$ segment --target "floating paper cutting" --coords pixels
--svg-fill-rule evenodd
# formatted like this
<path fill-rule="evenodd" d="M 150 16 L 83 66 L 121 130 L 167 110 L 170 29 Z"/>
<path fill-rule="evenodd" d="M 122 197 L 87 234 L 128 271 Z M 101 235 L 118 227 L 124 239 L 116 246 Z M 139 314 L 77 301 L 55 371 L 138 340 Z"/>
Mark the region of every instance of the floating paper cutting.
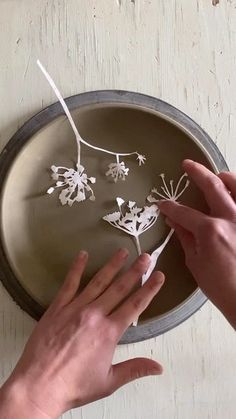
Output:
<path fill-rule="evenodd" d="M 60 92 L 51 77 L 43 66 L 39 60 L 36 61 L 39 67 L 54 91 L 68 119 L 76 138 L 77 146 L 77 162 L 75 168 L 59 167 L 54 165 L 51 167 L 52 171 L 52 179 L 56 180 L 56 184 L 48 189 L 47 192 L 49 194 L 53 193 L 56 188 L 65 188 L 60 193 L 59 198 L 62 204 L 72 206 L 74 202 L 80 202 L 89 199 L 94 202 L 95 196 L 92 189 L 89 185 L 89 182 L 93 184 L 97 181 L 95 177 L 88 177 L 83 166 L 81 164 L 81 144 L 100 152 L 114 156 L 116 158 L 116 162 L 109 164 L 106 176 L 110 176 L 116 183 L 119 179 L 124 180 L 128 176 L 129 168 L 125 167 L 125 164 L 122 160 L 120 163 L 120 158 L 135 155 L 140 166 L 145 163 L 146 157 L 138 153 L 137 151 L 129 153 L 125 153 L 113 152 L 90 144 L 81 137 L 70 112 Z"/>
<path fill-rule="evenodd" d="M 125 167 L 125 163 L 123 161 L 121 162 L 120 163 L 119 160 L 115 163 L 110 163 L 108 167 L 110 169 L 106 172 L 106 176 L 111 176 L 114 180 L 115 183 L 120 179 L 124 181 L 126 176 L 128 176 L 129 170 L 130 169 Z"/>
<path fill-rule="evenodd" d="M 105 216 L 102 218 L 114 227 L 134 237 L 137 251 L 139 256 L 142 252 L 139 239 L 139 236 L 153 226 L 157 220 L 160 214 L 160 212 L 155 204 L 141 208 L 138 208 L 135 201 L 130 201 L 126 204 L 122 198 L 116 198 L 116 200 L 119 210 Z M 161 174 L 160 176 L 162 180 L 161 193 L 155 188 L 151 189 L 152 194 L 147 197 L 147 200 L 152 203 L 157 203 L 160 199 L 176 201 L 180 198 L 190 183 L 188 179 L 186 179 L 187 175 L 184 173 L 180 178 L 175 188 L 174 185 L 174 181 L 170 180 L 168 187 L 165 179 L 165 175 Z M 170 240 L 175 230 L 172 228 L 162 243 L 154 250 L 150 256 L 151 259 L 149 267 L 145 274 L 142 277 L 142 286 L 147 281 L 155 268 L 159 257 Z M 133 323 L 133 326 L 137 326 L 138 320 Z M 126 205 L 126 210 L 124 210 L 124 205 Z M 157 197 L 153 196 L 154 193 Z"/>
<path fill-rule="evenodd" d="M 116 200 L 119 210 L 103 217 L 103 219 L 116 228 L 134 237 L 137 251 L 140 256 L 141 252 L 141 248 L 139 238 L 139 236 L 145 232 L 152 227 L 155 223 L 159 215 L 159 211 L 156 205 L 144 206 L 143 208 L 137 207 L 136 202 L 130 200 L 126 205 L 124 200 L 118 197 Z M 124 211 L 124 206 L 126 208 Z"/>
<path fill-rule="evenodd" d="M 159 191 L 155 188 L 151 189 L 151 193 L 147 198 L 147 200 L 152 203 L 154 202 L 158 202 L 160 199 L 176 201 L 179 199 L 189 185 L 190 181 L 186 179 L 187 175 L 185 172 L 180 178 L 175 188 L 174 187 L 174 182 L 172 178 L 169 183 L 169 188 L 165 180 L 165 174 L 161 173 L 163 174 L 158 175 L 160 176 L 162 180 L 162 184 L 161 188 L 162 192 L 157 192 Z M 181 184 L 184 183 L 184 185 L 181 190 Z M 153 196 L 153 194 L 158 196 L 157 197 Z"/>
<path fill-rule="evenodd" d="M 48 195 L 54 192 L 55 188 L 64 188 L 61 192 L 59 196 L 60 201 L 62 205 L 69 204 L 67 205 L 72 206 L 75 201 L 79 202 L 83 201 L 88 197 L 89 200 L 94 201 L 95 199 L 94 193 L 89 183 L 94 184 L 96 181 L 95 177 L 88 178 L 87 174 L 84 173 L 84 168 L 82 165 L 78 165 L 76 170 L 70 168 L 51 166 L 52 173 L 52 177 L 56 182 L 56 187 L 50 187 L 47 191 Z"/>
<path fill-rule="evenodd" d="M 155 188 L 151 189 L 151 194 L 147 197 L 147 201 L 151 203 L 157 203 L 160 199 L 167 200 L 177 201 L 182 195 L 189 185 L 190 181 L 186 179 L 187 175 L 185 172 L 181 177 L 174 188 L 174 181 L 172 178 L 169 182 L 169 187 L 165 179 L 165 174 L 161 173 L 163 174 L 158 175 L 162 178 L 162 184 L 161 188 L 162 192 L 160 192 Z M 151 262 L 147 272 L 143 276 L 142 280 L 142 284 L 144 284 L 150 276 L 154 269 L 157 263 L 158 258 L 171 238 L 174 232 L 174 229 L 171 229 L 169 233 L 163 243 L 156 249 L 155 249 L 151 255 Z"/>

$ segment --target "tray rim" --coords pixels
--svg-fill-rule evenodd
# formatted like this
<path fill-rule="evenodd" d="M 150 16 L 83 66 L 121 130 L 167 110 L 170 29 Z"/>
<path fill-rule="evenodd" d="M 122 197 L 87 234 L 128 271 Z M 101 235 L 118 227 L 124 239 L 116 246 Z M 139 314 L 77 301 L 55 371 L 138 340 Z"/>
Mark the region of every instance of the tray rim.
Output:
<path fill-rule="evenodd" d="M 229 169 L 224 158 L 214 142 L 209 136 L 194 120 L 178 109 L 163 100 L 145 94 L 121 90 L 99 90 L 76 94 L 65 99 L 68 107 L 72 111 L 81 107 L 96 105 L 105 105 L 139 107 L 147 111 L 151 111 L 183 130 L 203 149 L 218 171 L 228 171 Z M 136 327 L 130 327 L 122 337 L 119 343 L 125 344 L 142 341 L 162 334 L 175 327 L 187 319 L 199 309 L 208 299 L 198 287 L 191 295 L 176 307 L 150 321 L 146 321 L 140 324 Z M 5 181 L 7 179 L 8 173 L 17 155 L 34 134 L 54 120 L 65 114 L 59 102 L 57 102 L 40 111 L 32 117 L 12 136 L 3 149 L 0 155 L 0 197 L 1 201 L 3 196 Z M 35 301 L 19 282 L 11 267 L 7 257 L 2 239 L 2 232 L 0 232 L 0 279 L 5 288 L 16 303 L 33 318 L 37 320 L 43 315 L 44 309 L 39 303 Z M 2 215 L 2 207 L 0 207 L 0 218 Z"/>

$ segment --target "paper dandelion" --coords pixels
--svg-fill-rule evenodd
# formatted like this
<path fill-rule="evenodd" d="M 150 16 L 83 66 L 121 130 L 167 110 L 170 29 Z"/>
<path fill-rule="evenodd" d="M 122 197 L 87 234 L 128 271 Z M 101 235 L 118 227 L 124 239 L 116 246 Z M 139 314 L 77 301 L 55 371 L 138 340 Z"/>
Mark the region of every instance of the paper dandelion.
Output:
<path fill-rule="evenodd" d="M 108 167 L 109 170 L 106 172 L 106 176 L 111 176 L 114 180 L 115 183 L 120 179 L 124 181 L 129 172 L 129 168 L 127 168 L 126 169 L 125 164 L 122 160 L 122 162 L 117 161 L 116 163 L 110 163 Z"/>
<path fill-rule="evenodd" d="M 157 203 L 160 199 L 176 201 L 180 198 L 189 185 L 190 183 L 188 179 L 186 179 L 187 175 L 185 172 L 180 178 L 175 188 L 174 186 L 174 181 L 171 179 L 168 187 L 165 179 L 165 175 L 161 174 L 160 176 L 162 180 L 161 193 L 155 188 L 151 189 L 151 194 L 147 197 L 147 201 L 151 203 Z M 171 229 L 169 233 L 163 243 L 159 247 L 155 249 L 151 255 L 151 263 L 148 270 L 145 274 L 142 279 L 142 284 L 144 284 L 150 276 L 154 269 L 157 263 L 158 258 L 171 238 L 174 232 L 174 229 Z"/>
<path fill-rule="evenodd" d="M 52 177 L 56 182 L 56 187 L 50 187 L 47 191 L 48 195 L 54 192 L 55 188 L 63 188 L 59 196 L 60 201 L 62 205 L 67 205 L 72 206 L 75 201 L 79 202 L 83 201 L 88 197 L 89 200 L 94 201 L 95 197 L 92 189 L 89 183 L 94 184 L 97 180 L 93 177 L 88 177 L 86 173 L 84 173 L 84 167 L 81 165 L 77 167 L 77 171 L 71 168 L 61 167 L 57 167 L 53 165 L 51 168 L 52 172 Z"/>
<path fill-rule="evenodd" d="M 190 181 L 186 179 L 187 175 L 185 172 L 180 178 L 175 188 L 174 187 L 174 183 L 173 179 L 171 179 L 168 187 L 165 178 L 165 174 L 160 174 L 159 176 L 161 177 L 162 181 L 161 192 L 160 192 L 155 188 L 151 189 L 151 193 L 147 198 L 147 199 L 150 203 L 157 202 L 161 199 L 168 200 L 177 201 L 181 196 L 189 185 Z"/>
<path fill-rule="evenodd" d="M 128 153 L 113 152 L 90 144 L 81 137 L 70 112 L 60 92 L 51 77 L 43 66 L 39 60 L 36 61 L 38 65 L 57 97 L 66 115 L 74 133 L 77 144 L 77 163 L 75 168 L 59 168 L 61 169 L 65 169 L 64 175 L 61 173 L 62 180 L 57 181 L 56 185 L 48 189 L 47 193 L 52 194 L 57 187 L 66 188 L 61 193 L 59 197 L 60 200 L 63 205 L 67 204 L 71 206 L 75 202 L 81 202 L 88 198 L 93 201 L 95 198 L 91 187 L 89 187 L 88 182 L 93 183 L 96 181 L 95 177 L 88 177 L 84 172 L 84 168 L 81 164 L 81 144 L 82 144 L 92 149 L 115 157 L 116 162 L 110 163 L 108 167 L 108 171 L 106 173 L 106 177 L 111 176 L 115 183 L 120 179 L 124 181 L 129 172 L 129 168 L 125 167 L 125 162 L 120 162 L 120 158 L 131 156 L 136 156 L 140 166 L 145 163 L 146 157 L 140 154 L 136 151 Z M 55 181 L 55 173 L 53 172 L 52 177 Z M 70 176 L 70 180 L 66 179 Z M 85 192 L 92 192 L 90 194 Z M 83 185 L 84 187 L 80 186 L 78 185 Z"/>
<path fill-rule="evenodd" d="M 122 198 L 116 198 L 117 203 L 119 211 L 114 212 L 103 217 L 103 219 L 116 228 L 130 235 L 134 238 L 136 246 L 137 252 L 140 256 L 141 250 L 139 236 L 144 233 L 154 225 L 159 215 L 159 211 L 156 205 L 140 207 L 137 207 L 136 202 L 130 201 L 126 204 Z"/>

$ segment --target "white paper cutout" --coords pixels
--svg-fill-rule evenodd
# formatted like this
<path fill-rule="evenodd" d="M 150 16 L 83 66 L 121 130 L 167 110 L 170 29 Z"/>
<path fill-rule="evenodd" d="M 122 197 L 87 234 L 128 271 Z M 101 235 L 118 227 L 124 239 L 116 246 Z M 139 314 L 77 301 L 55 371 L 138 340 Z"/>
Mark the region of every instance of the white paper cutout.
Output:
<path fill-rule="evenodd" d="M 123 212 L 123 206 L 125 202 L 123 198 L 117 197 L 116 200 L 119 210 L 105 216 L 102 218 L 114 227 L 117 228 L 134 237 L 138 256 L 142 253 L 139 239 L 139 235 L 146 231 L 154 225 L 160 213 L 158 209 L 155 205 L 145 206 L 142 208 L 137 207 L 135 201 L 129 201 L 126 205 L 128 211 Z M 184 179 L 188 176 L 185 172 L 180 178 L 175 188 L 174 187 L 174 182 L 171 178 L 168 188 L 165 178 L 165 174 L 161 174 L 162 184 L 161 188 L 162 192 L 158 192 L 157 188 L 153 188 L 151 192 L 155 194 L 160 198 L 153 197 L 152 194 L 147 197 L 148 202 L 158 202 L 160 199 L 176 201 L 180 198 L 190 183 L 188 179 L 184 182 Z M 170 240 L 175 230 L 172 228 L 162 243 L 154 250 L 150 256 L 151 259 L 149 267 L 145 274 L 142 277 L 142 287 L 151 275 L 157 265 L 158 259 Z M 137 326 L 138 323 L 138 319 L 133 322 L 133 326 Z M 183 182 L 185 183 L 181 186 Z"/>
<path fill-rule="evenodd" d="M 143 155 L 138 154 L 137 159 L 139 162 L 139 166 L 142 166 L 140 165 L 145 164 L 146 159 L 147 158 Z"/>
<path fill-rule="evenodd" d="M 39 60 L 36 61 L 38 65 L 57 97 L 69 121 L 76 138 L 77 146 L 77 160 L 76 169 L 65 168 L 65 176 L 71 169 L 70 176 L 70 186 L 63 180 L 61 184 L 56 183 L 55 187 L 50 187 L 47 192 L 49 194 L 53 193 L 56 188 L 66 186 L 66 191 L 61 193 L 59 198 L 63 205 L 67 204 L 71 206 L 75 201 L 79 202 L 84 201 L 87 197 L 83 190 L 79 191 L 75 199 L 67 198 L 70 194 L 71 190 L 78 190 L 78 184 L 77 180 L 86 176 L 87 181 L 93 182 L 89 179 L 96 179 L 93 177 L 88 178 L 85 172 L 82 176 L 81 168 L 83 167 L 80 162 L 81 158 L 81 143 L 88 147 L 100 152 L 112 155 L 116 157 L 116 163 L 109 164 L 106 176 L 111 176 L 116 183 L 119 179 L 124 180 L 128 175 L 129 169 L 125 167 L 124 161 L 120 163 L 119 158 L 136 155 L 139 165 L 140 166 L 145 163 L 146 157 L 138 153 L 137 151 L 129 153 L 120 153 L 114 152 L 92 145 L 83 139 L 80 135 L 69 110 L 62 96 L 55 83 Z M 94 196 L 92 189 L 88 187 L 87 182 L 84 186 L 86 191 L 89 191 L 93 193 L 89 197 L 90 200 L 94 201 Z M 52 177 L 54 180 L 54 172 Z M 70 191 L 67 191 L 69 187 Z"/>
<path fill-rule="evenodd" d="M 162 180 L 162 184 L 161 188 L 163 193 L 158 192 L 157 188 L 153 188 L 151 192 L 155 194 L 164 200 L 171 200 L 176 202 L 182 195 L 191 182 L 187 178 L 181 190 L 181 185 L 187 176 L 185 172 L 180 178 L 175 188 L 174 187 L 174 182 L 172 178 L 169 183 L 169 189 L 165 180 L 165 174 L 159 174 Z M 164 241 L 162 245 L 155 249 L 151 255 L 151 263 L 148 270 L 145 274 L 142 279 L 142 284 L 144 284 L 150 276 L 154 269 L 156 265 L 158 258 L 173 235 L 174 229 L 171 229 L 169 233 Z M 149 195 L 147 198 L 148 201 L 152 203 L 154 202 L 158 202 L 160 199 L 153 197 L 153 195 Z"/>
<path fill-rule="evenodd" d="M 142 254 L 141 253 L 141 248 L 139 238 L 139 236 L 145 232 L 154 225 L 159 215 L 159 211 L 156 205 L 146 206 L 142 208 L 137 207 L 135 201 L 129 201 L 126 206 L 127 208 L 124 212 L 123 207 L 125 201 L 121 198 L 117 197 L 116 200 L 118 205 L 119 211 L 114 212 L 103 217 L 103 219 L 116 228 L 134 237 L 135 242 L 138 255 Z"/>
<path fill-rule="evenodd" d="M 95 197 L 92 189 L 89 184 L 89 183 L 93 184 L 97 181 L 95 177 L 88 177 L 86 173 L 84 173 L 84 167 L 81 165 L 77 166 L 77 171 L 71 168 L 61 167 L 56 167 L 54 164 L 51 168 L 52 172 L 52 177 L 56 182 L 55 187 L 50 187 L 47 191 L 48 195 L 54 192 L 55 188 L 64 188 L 61 192 L 59 196 L 60 201 L 62 205 L 67 205 L 72 206 L 75 201 L 79 202 L 83 201 L 87 198 L 92 201 L 94 201 Z"/>
<path fill-rule="evenodd" d="M 107 171 L 105 175 L 107 176 L 111 176 L 114 180 L 115 183 L 120 179 L 124 181 L 126 176 L 128 176 L 129 168 L 127 168 L 126 169 L 125 164 L 122 160 L 122 162 L 110 163 L 108 166 L 109 170 Z"/>
<path fill-rule="evenodd" d="M 162 184 L 161 189 L 162 189 L 162 193 L 158 192 L 156 188 L 153 188 L 151 191 L 152 195 L 151 193 L 147 198 L 147 200 L 152 203 L 158 202 L 160 199 L 168 200 L 177 201 L 184 192 L 189 185 L 189 180 L 187 179 L 182 189 L 183 190 L 180 190 L 181 184 L 187 176 L 186 172 L 181 176 L 175 188 L 174 187 L 174 183 L 173 179 L 170 180 L 169 185 L 169 190 L 165 179 L 165 174 L 161 173 L 163 174 L 158 175 L 160 176 L 162 180 Z M 153 197 L 152 193 L 153 194 L 155 194 L 158 196 L 157 198 Z"/>

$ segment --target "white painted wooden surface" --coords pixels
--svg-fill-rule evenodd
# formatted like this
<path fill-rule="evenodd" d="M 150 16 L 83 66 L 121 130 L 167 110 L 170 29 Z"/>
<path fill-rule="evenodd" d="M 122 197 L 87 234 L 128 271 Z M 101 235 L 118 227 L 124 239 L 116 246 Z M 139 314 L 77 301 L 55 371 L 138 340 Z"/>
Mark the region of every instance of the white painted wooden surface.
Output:
<path fill-rule="evenodd" d="M 159 97 L 173 104 L 194 118 L 213 138 L 226 158 L 231 168 L 236 170 L 236 10 L 236 0 L 221 0 L 215 8 L 210 0 L 0 0 L 0 141 L 2 147 L 14 132 L 35 112 L 56 100 L 36 68 L 35 61 L 38 56 L 56 78 L 63 90 L 65 96 L 88 90 L 107 88 L 118 88 L 142 92 Z M 95 419 L 173 419 L 232 419 L 236 417 L 236 341 L 234 332 L 221 315 L 208 303 L 204 308 L 181 326 L 163 336 L 146 342 L 117 348 L 116 360 L 142 355 L 158 359 L 165 367 L 165 374 L 161 377 L 144 379 L 125 387 L 110 398 L 66 414 L 64 418 Z M 4 289 L 0 285 L 0 375 L 2 381 L 10 373 L 34 325 L 33 321 L 15 305 Z"/>

